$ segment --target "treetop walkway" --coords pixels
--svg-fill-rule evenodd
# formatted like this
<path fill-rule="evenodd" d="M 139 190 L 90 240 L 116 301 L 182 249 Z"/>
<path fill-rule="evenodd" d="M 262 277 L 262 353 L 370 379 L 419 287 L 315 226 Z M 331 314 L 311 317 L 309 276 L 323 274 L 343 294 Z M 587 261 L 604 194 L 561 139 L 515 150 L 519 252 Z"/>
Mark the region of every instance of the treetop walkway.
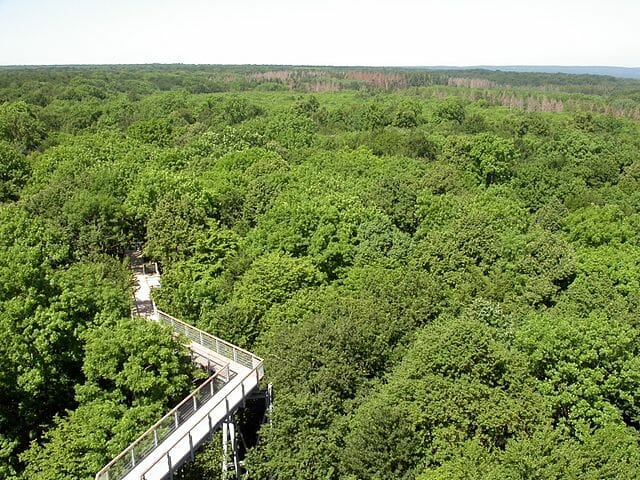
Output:
<path fill-rule="evenodd" d="M 189 347 L 194 361 L 211 373 L 210 377 L 96 474 L 96 480 L 151 480 L 172 479 L 174 473 L 183 463 L 194 458 L 195 452 L 221 425 L 227 435 L 233 432 L 231 417 L 257 387 L 264 374 L 263 360 L 249 352 L 156 309 L 150 294 L 152 288 L 159 286 L 161 280 L 156 266 L 149 269 L 143 262 L 138 251 L 131 256 L 136 283 L 132 313 L 141 317 L 168 325 L 177 334 L 190 339 Z M 232 467 L 238 477 L 240 470 L 236 454 Z M 232 447 L 235 452 L 235 442 L 232 434 Z"/>

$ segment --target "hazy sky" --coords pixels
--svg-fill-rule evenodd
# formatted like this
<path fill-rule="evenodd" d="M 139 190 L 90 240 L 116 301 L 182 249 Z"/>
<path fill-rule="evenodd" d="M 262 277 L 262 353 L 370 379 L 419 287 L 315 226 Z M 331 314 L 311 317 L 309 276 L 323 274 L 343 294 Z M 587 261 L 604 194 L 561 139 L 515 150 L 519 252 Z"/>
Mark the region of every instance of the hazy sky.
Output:
<path fill-rule="evenodd" d="M 181 0 L 0 0 L 0 64 L 151 63 L 229 63 L 359 65 L 434 65 L 527 64 L 640 66 L 640 0 L 368 0 Z"/>

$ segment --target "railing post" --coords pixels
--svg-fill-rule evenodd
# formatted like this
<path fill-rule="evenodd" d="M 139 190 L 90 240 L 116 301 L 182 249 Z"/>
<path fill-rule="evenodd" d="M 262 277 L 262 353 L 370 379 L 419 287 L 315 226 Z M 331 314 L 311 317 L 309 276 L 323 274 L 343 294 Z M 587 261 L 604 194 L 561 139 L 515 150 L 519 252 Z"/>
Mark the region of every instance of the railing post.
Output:
<path fill-rule="evenodd" d="M 193 327 L 173 317 L 158 310 L 155 304 L 153 304 L 157 320 L 171 327 L 175 334 L 183 334 L 204 346 L 204 340 L 207 339 L 207 348 L 215 349 L 216 353 L 228 359 L 221 369 L 216 368 L 217 363 L 212 361 L 213 357 L 205 356 L 208 370 L 213 371 L 213 375 L 208 379 L 211 400 L 220 389 L 216 383 L 218 379 L 223 380 L 227 383 L 231 380 L 231 360 L 244 366 L 249 362 L 256 373 L 256 381 L 258 385 L 263 372 L 262 361 L 250 353 L 207 333 Z M 110 464 L 126 459 L 128 449 L 132 468 L 142 466 L 146 453 L 146 449 L 137 454 L 136 450 L 143 438 L 146 446 L 151 432 L 153 436 L 153 448 L 162 448 L 162 444 L 166 438 L 162 439 L 158 427 L 154 426 L 120 454 Z M 247 386 L 244 382 L 250 379 L 252 372 L 243 373 L 234 369 L 234 376 L 239 376 L 242 399 L 236 402 L 236 391 L 234 387 L 232 397 L 225 396 L 224 400 L 226 411 L 224 426 L 233 428 L 233 412 L 231 408 L 231 401 L 236 406 L 246 406 Z M 176 408 L 173 413 L 174 431 L 170 431 L 169 437 L 193 414 L 186 409 L 182 410 Z M 203 384 L 191 395 L 194 413 L 206 403 L 206 396 Z M 176 455 L 175 447 L 169 447 L 167 451 L 160 453 L 161 457 L 152 466 L 162 462 L 162 456 L 166 455 L 168 471 L 163 478 L 172 480 L 174 476 L 171 454 L 172 449 Z M 120 472 L 115 472 L 111 475 L 109 466 L 96 477 L 100 480 L 117 480 L 122 477 Z M 195 456 L 193 431 L 189 431 L 180 437 L 182 442 L 188 434 L 189 447 L 192 460 Z M 213 416 L 208 411 L 207 416 L 209 431 L 209 435 L 212 435 L 216 426 Z M 139 478 L 143 480 L 148 478 L 150 469 L 147 469 Z M 167 425 L 164 421 L 172 417 L 170 413 L 157 424 Z M 216 406 L 220 405 L 222 399 L 216 399 Z M 205 401 L 197 396 L 201 391 Z M 239 475 L 239 467 L 236 463 L 235 470 Z M 235 451 L 235 441 L 232 437 L 232 445 Z M 186 405 L 188 398 L 180 406 Z M 253 387 L 249 382 L 249 387 L 252 391 Z"/>

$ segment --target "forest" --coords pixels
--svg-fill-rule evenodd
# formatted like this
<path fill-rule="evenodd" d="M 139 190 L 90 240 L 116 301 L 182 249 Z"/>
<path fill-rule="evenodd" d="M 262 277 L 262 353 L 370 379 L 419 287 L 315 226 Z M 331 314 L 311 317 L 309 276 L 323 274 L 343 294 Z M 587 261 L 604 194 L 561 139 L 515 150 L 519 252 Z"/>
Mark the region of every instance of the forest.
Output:
<path fill-rule="evenodd" d="M 245 457 L 246 478 L 254 480 L 462 479 L 638 479 L 640 465 L 640 81 L 585 75 L 317 67 L 148 65 L 144 66 L 0 67 L 0 478 L 11 480 L 87 480 L 187 394 L 202 378 L 181 341 L 160 325 L 130 317 L 132 281 L 126 252 L 136 244 L 161 267 L 163 285 L 153 293 L 160 309 L 261 356 L 275 397 L 272 415 Z M 176 477 L 186 480 L 221 478 L 219 443 L 212 441 Z"/>

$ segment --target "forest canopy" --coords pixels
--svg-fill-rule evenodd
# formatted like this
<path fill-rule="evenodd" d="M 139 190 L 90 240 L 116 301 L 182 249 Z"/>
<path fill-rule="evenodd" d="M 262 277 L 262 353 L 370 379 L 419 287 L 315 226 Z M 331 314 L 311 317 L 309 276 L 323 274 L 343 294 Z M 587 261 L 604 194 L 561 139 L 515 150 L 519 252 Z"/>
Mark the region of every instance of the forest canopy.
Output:
<path fill-rule="evenodd" d="M 24 480 L 92 479 L 98 470 L 179 401 L 201 378 L 179 339 L 157 324 L 130 317 L 131 281 L 126 252 L 136 245 L 161 266 L 163 285 L 154 295 L 160 309 L 262 356 L 275 393 L 274 411 L 244 461 L 250 479 L 635 479 L 640 464 L 640 82 L 599 76 L 406 69 L 152 65 L 128 66 L 0 68 L 0 335 L 0 478 Z M 179 474 L 183 479 L 220 478 L 220 459 L 211 446 Z"/>

